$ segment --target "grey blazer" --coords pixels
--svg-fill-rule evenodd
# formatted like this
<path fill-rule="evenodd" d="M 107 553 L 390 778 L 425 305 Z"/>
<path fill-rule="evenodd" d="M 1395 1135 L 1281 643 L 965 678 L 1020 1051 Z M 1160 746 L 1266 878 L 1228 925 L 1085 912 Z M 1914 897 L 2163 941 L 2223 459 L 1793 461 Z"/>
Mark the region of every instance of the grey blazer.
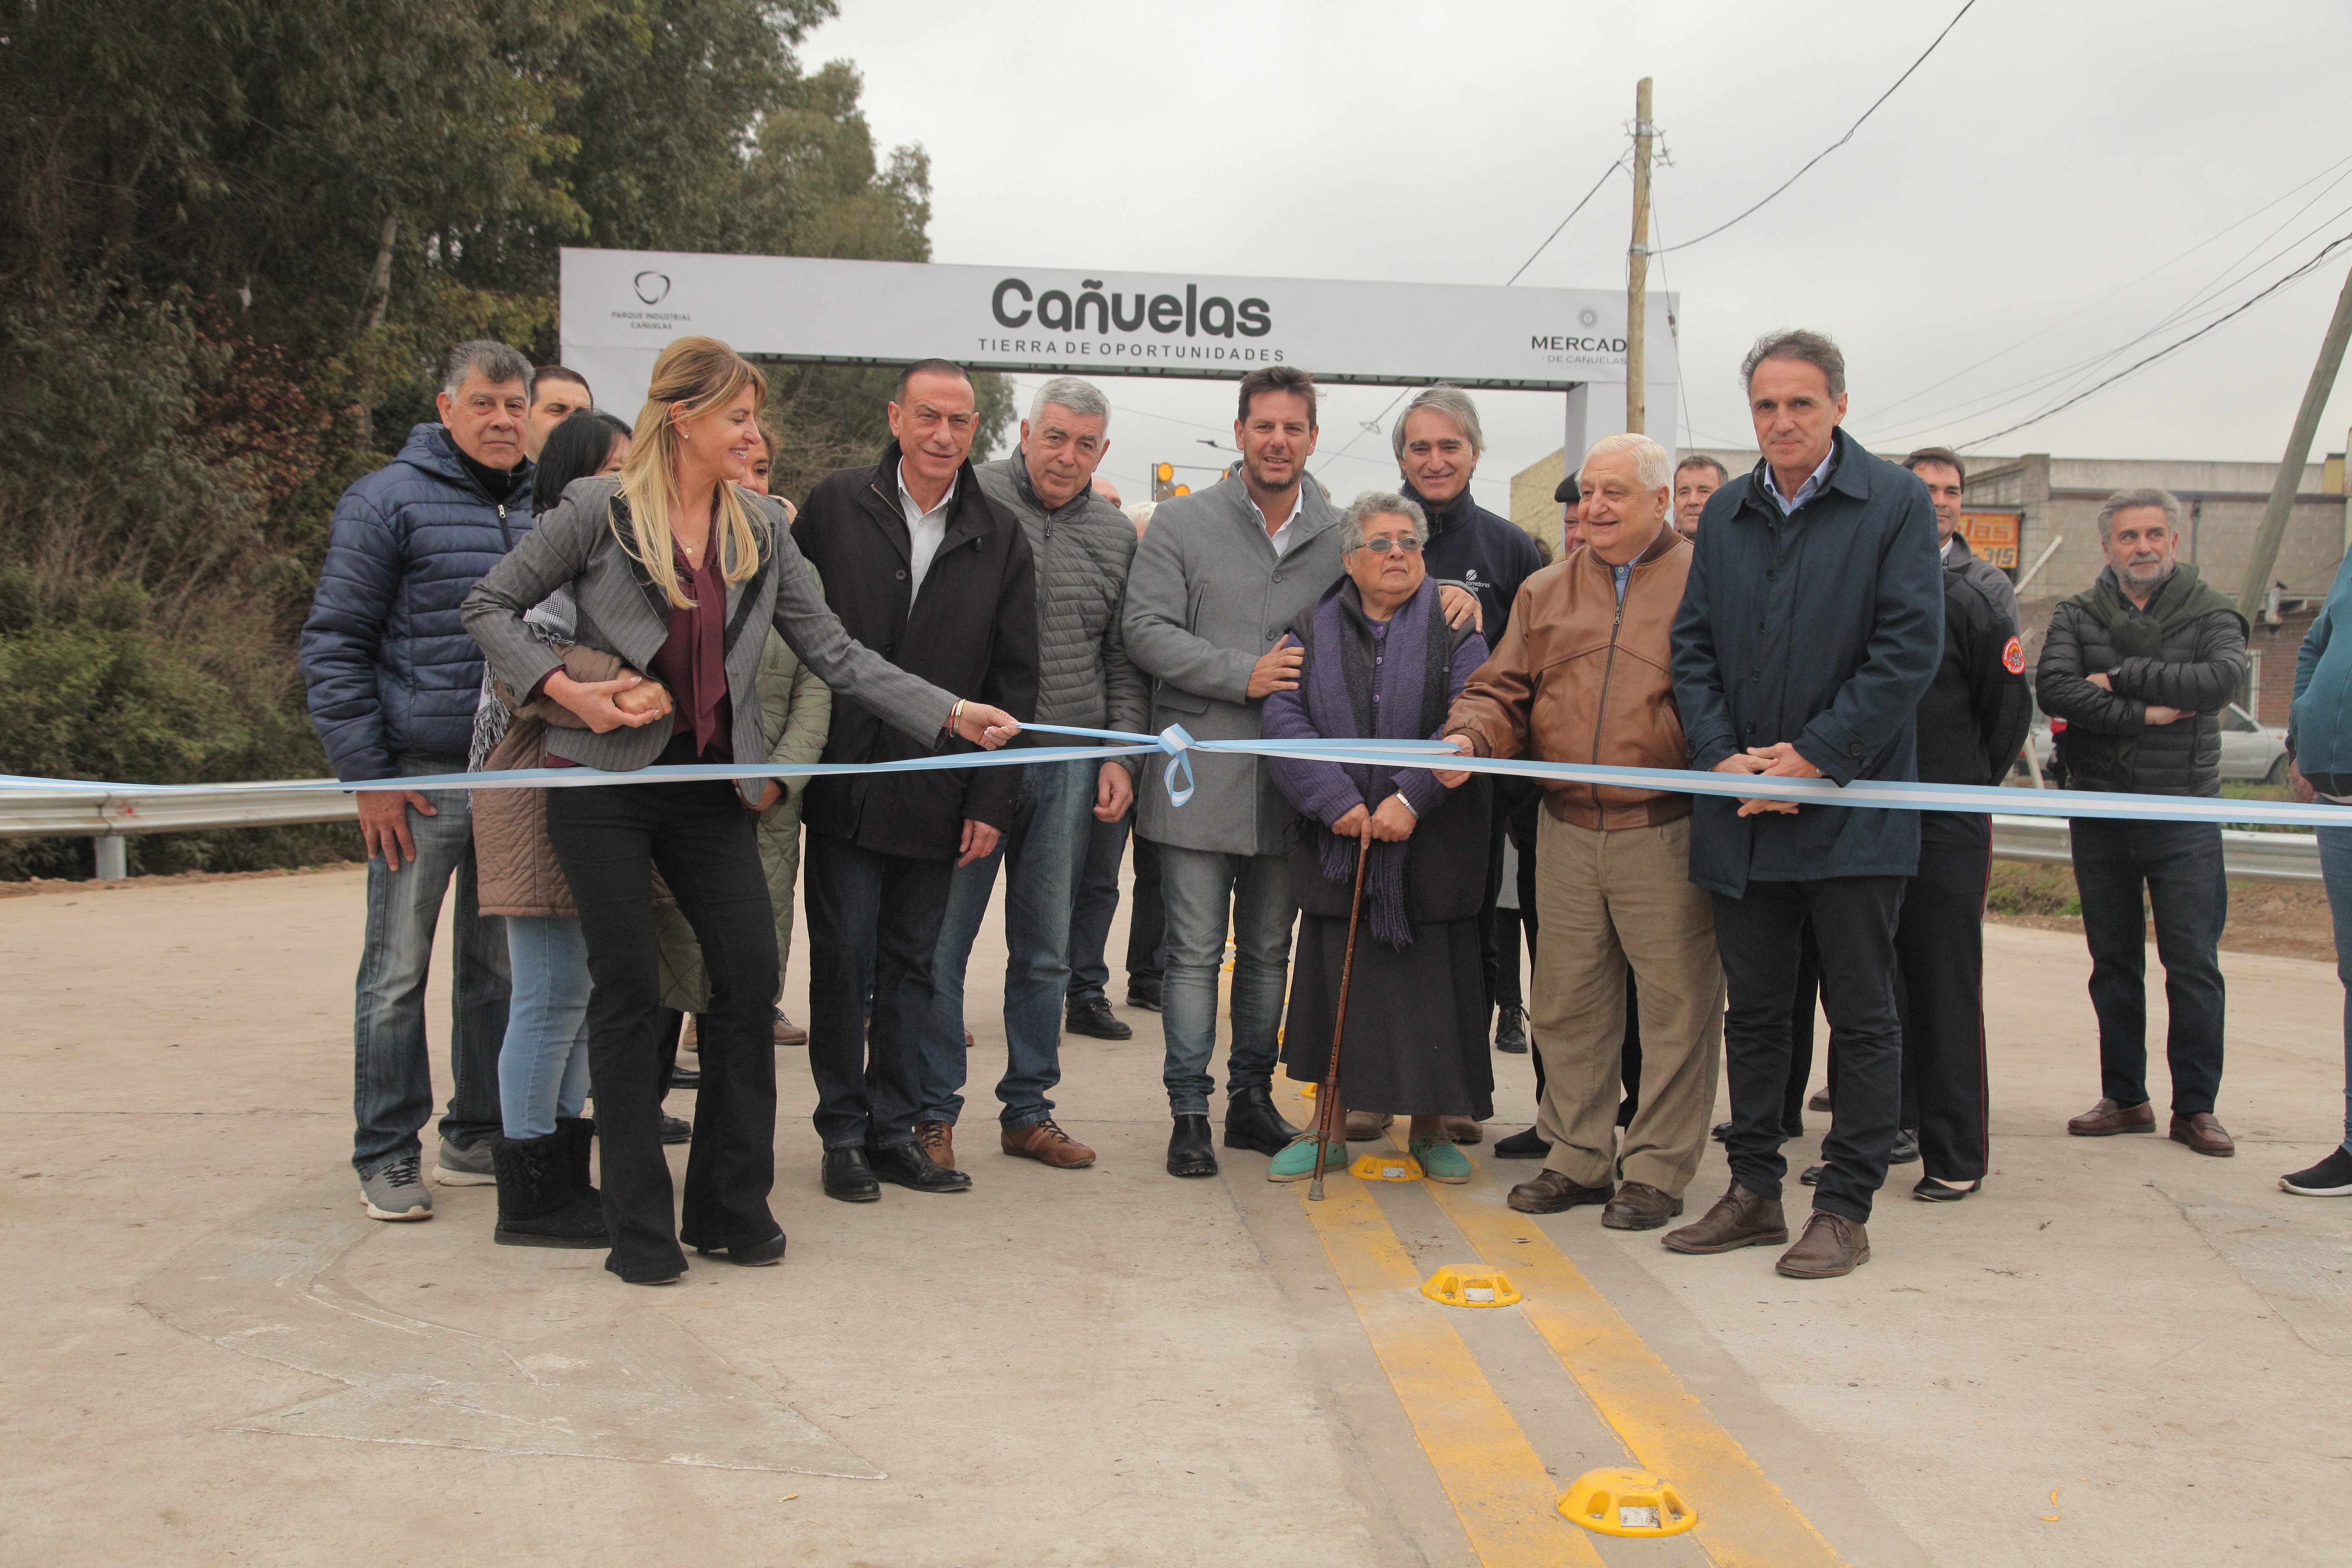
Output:
<path fill-rule="evenodd" d="M 660 590 L 621 544 L 610 521 L 619 479 L 602 475 L 574 481 L 561 500 L 466 597 L 460 614 L 499 679 L 519 692 L 530 690 L 562 663 L 523 625 L 523 615 L 560 587 L 572 586 L 577 607 L 576 639 L 615 655 L 644 672 L 667 637 L 667 604 Z M 762 527 L 761 567 L 751 578 L 729 585 L 723 659 L 733 712 L 732 755 L 762 760 L 770 753 L 755 679 L 770 626 L 834 693 L 851 699 L 919 742 L 940 740 L 955 698 L 905 671 L 848 637 L 792 538 L 782 501 L 744 492 Z M 564 753 L 572 763 L 610 771 L 633 771 L 654 763 L 670 740 L 674 715 L 637 728 L 566 733 Z M 758 800 L 766 780 L 742 780 L 737 784 L 747 802 Z"/>
<path fill-rule="evenodd" d="M 1123 629 L 1130 661 L 1155 680 L 1150 725 L 1156 731 L 1176 723 L 1202 740 L 1256 739 L 1263 703 L 1246 693 L 1253 667 L 1340 575 L 1339 514 L 1311 480 L 1286 552 L 1278 559 L 1260 516 L 1237 476 L 1195 494 L 1160 503 L 1136 553 L 1129 576 Z M 1169 799 L 1161 759 L 1148 758 L 1139 786 L 1138 833 L 1161 845 L 1243 855 L 1282 854 L 1295 812 L 1261 761 L 1251 756 L 1194 752 L 1196 795 L 1180 809 Z"/>

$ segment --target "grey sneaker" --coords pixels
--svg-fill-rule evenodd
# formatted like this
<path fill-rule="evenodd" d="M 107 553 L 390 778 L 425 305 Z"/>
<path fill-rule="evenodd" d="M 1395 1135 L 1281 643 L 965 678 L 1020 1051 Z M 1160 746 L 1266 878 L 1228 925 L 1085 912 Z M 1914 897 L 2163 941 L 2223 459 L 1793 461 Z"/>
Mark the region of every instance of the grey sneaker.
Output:
<path fill-rule="evenodd" d="M 420 1174 L 420 1157 L 411 1154 L 362 1179 L 366 1211 L 372 1218 L 389 1221 L 410 1221 L 429 1219 L 432 1215 L 432 1198 Z"/>
<path fill-rule="evenodd" d="M 439 1184 L 455 1186 L 494 1185 L 496 1179 L 492 1159 L 491 1140 L 485 1138 L 469 1148 L 461 1148 L 445 1138 L 440 1141 L 434 1179 Z"/>

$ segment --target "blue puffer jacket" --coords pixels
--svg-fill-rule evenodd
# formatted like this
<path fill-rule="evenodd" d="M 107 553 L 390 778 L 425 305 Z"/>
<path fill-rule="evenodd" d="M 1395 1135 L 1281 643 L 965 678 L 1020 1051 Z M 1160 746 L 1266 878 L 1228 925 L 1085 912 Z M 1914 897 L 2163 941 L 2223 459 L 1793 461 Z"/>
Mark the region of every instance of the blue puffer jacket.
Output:
<path fill-rule="evenodd" d="M 444 426 L 420 423 L 393 463 L 356 481 L 342 496 L 333 520 L 330 547 L 299 647 L 310 710 L 338 777 L 345 781 L 393 778 L 397 756 L 415 754 L 463 759 L 467 751 L 484 662 L 481 650 L 460 623 L 459 605 L 470 590 L 530 528 L 530 469 L 501 506 L 467 472 Z"/>

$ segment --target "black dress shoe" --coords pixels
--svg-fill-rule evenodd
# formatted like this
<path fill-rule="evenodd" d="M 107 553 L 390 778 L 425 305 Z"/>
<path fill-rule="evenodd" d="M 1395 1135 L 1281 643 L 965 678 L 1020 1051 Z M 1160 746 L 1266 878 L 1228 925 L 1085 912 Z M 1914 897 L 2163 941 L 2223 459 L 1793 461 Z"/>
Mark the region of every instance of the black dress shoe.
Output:
<path fill-rule="evenodd" d="M 1799 1177 L 1801 1184 L 1811 1186 L 1817 1185 L 1826 1168 L 1825 1164 L 1807 1167 Z"/>
<path fill-rule="evenodd" d="M 669 1083 L 672 1089 L 698 1089 L 703 1079 L 698 1068 L 672 1068 Z"/>
<path fill-rule="evenodd" d="M 1529 1047 L 1525 1029 L 1523 1010 L 1517 1006 L 1505 1005 L 1499 1008 L 1495 1040 L 1495 1049 L 1508 1054 L 1528 1054 Z"/>
<path fill-rule="evenodd" d="M 1108 1041 L 1125 1041 L 1133 1037 L 1133 1028 L 1117 1017 L 1105 998 L 1097 996 L 1081 1003 L 1069 1004 L 1066 1011 L 1066 1032 Z"/>
<path fill-rule="evenodd" d="M 1166 1168 L 1171 1176 L 1193 1178 L 1216 1176 L 1219 1169 L 1212 1141 L 1209 1120 L 1205 1113 L 1176 1114 L 1167 1153 Z"/>
<path fill-rule="evenodd" d="M 845 1202 L 868 1203 L 879 1200 L 879 1184 L 863 1147 L 827 1149 L 823 1155 L 822 1173 L 823 1189 L 826 1195 Z"/>
<path fill-rule="evenodd" d="M 911 1142 L 885 1148 L 869 1148 L 867 1154 L 874 1173 L 878 1179 L 924 1193 L 958 1193 L 969 1190 L 972 1184 L 968 1173 L 935 1163 L 918 1143 Z"/>
<path fill-rule="evenodd" d="M 1890 1165 L 1916 1163 L 1922 1157 L 1916 1132 L 1913 1130 L 1899 1130 L 1897 1137 L 1890 1150 L 1888 1160 Z"/>
<path fill-rule="evenodd" d="M 1520 1132 L 1496 1141 L 1492 1146 L 1492 1152 L 1497 1157 L 1508 1159 L 1542 1159 L 1549 1155 L 1550 1145 L 1539 1137 L 1537 1128 L 1530 1126 Z"/>
<path fill-rule="evenodd" d="M 1727 1142 L 1733 1126 L 1732 1121 L 1727 1121 L 1713 1126 L 1709 1133 L 1715 1142 Z M 1802 1136 L 1804 1130 L 1801 1122 L 1792 1132 L 1785 1131 L 1780 1135 L 1783 1142 L 1789 1141 Z"/>
<path fill-rule="evenodd" d="M 661 1142 L 666 1144 L 679 1144 L 690 1142 L 692 1134 L 691 1123 L 685 1119 L 665 1114 L 661 1118 Z"/>
<path fill-rule="evenodd" d="M 1913 1196 L 1923 1201 L 1939 1203 L 1956 1203 L 1973 1195 L 1982 1185 L 1981 1177 L 1970 1187 L 1957 1187 L 1948 1185 L 1934 1178 L 1923 1176 L 1913 1189 Z"/>
<path fill-rule="evenodd" d="M 730 1263 L 747 1267 L 761 1267 L 780 1264 L 783 1259 L 787 1247 L 786 1236 L 781 1232 L 762 1242 L 715 1247 L 697 1247 L 698 1255 L 723 1254 Z"/>
<path fill-rule="evenodd" d="M 1223 1141 L 1225 1147 L 1251 1150 L 1271 1156 L 1279 1153 L 1300 1136 L 1303 1130 L 1289 1123 L 1274 1105 L 1270 1089 L 1262 1087 L 1242 1090 L 1230 1096 L 1224 1125 Z"/>
<path fill-rule="evenodd" d="M 1125 1004 L 1131 1008 L 1157 1013 L 1162 1010 L 1162 984 L 1158 979 L 1141 980 L 1131 977 Z"/>

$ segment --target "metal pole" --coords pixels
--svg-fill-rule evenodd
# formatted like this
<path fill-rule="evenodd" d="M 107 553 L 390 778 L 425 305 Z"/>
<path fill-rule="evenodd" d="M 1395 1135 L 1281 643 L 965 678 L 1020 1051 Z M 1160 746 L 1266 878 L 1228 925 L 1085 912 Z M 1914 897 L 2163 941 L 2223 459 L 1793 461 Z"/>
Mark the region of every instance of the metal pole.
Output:
<path fill-rule="evenodd" d="M 123 879 L 127 878 L 127 838 L 121 835 L 94 835 L 94 875 L 97 879 Z"/>
<path fill-rule="evenodd" d="M 1642 78 L 1637 86 L 1633 226 L 1629 247 L 1625 429 L 1638 434 L 1644 430 L 1646 412 L 1645 354 L 1647 237 L 1650 225 L 1650 196 L 1653 137 L 1652 112 L 1652 79 Z"/>
<path fill-rule="evenodd" d="M 2352 331 L 2352 272 L 2347 274 L 2290 436 L 2239 594 L 2239 609 L 2250 624 L 2258 624 L 2319 419 L 2332 392 Z"/>

